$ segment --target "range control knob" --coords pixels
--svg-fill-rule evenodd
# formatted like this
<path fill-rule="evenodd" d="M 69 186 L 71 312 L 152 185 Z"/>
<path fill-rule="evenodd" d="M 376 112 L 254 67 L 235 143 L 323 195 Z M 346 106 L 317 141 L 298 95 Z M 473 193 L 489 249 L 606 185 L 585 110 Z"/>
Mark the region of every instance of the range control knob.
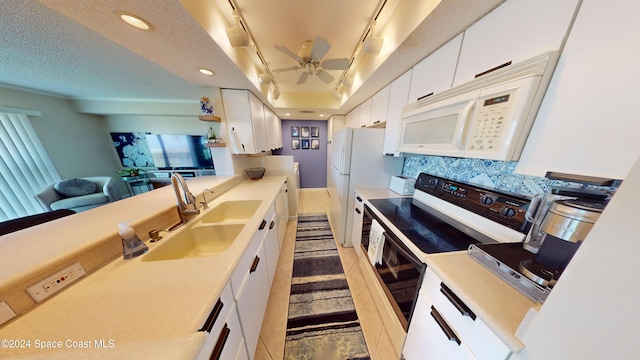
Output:
<path fill-rule="evenodd" d="M 432 178 L 428 180 L 428 186 L 430 187 L 434 187 L 438 184 L 438 180 L 436 179 Z"/>
<path fill-rule="evenodd" d="M 504 207 L 500 209 L 500 214 L 506 218 L 510 218 L 516 215 L 516 210 L 510 207 Z"/>
<path fill-rule="evenodd" d="M 495 200 L 494 197 L 487 195 L 482 195 L 480 198 L 480 203 L 484 204 L 482 205 L 488 205 L 486 206 L 493 204 Z"/>

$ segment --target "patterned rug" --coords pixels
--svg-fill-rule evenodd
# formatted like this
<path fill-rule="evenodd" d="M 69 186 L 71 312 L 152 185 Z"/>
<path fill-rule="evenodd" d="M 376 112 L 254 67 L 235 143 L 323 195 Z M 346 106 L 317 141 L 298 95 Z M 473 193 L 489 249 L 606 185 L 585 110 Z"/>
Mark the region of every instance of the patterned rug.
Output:
<path fill-rule="evenodd" d="M 291 290 L 285 346 L 285 359 L 331 360 L 336 359 L 369 359 L 369 355 L 336 246 L 326 214 L 299 214 L 298 219 Z"/>

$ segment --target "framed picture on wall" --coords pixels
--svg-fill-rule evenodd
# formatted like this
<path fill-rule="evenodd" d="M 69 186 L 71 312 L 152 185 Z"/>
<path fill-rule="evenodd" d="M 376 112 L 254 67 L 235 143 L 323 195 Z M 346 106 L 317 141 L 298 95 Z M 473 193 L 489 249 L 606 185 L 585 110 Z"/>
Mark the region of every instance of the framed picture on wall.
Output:
<path fill-rule="evenodd" d="M 301 144 L 302 149 L 309 149 L 310 147 L 310 140 L 308 139 L 301 139 Z"/>
<path fill-rule="evenodd" d="M 296 150 L 300 149 L 300 140 L 298 139 L 292 139 L 291 142 L 291 146 L 292 150 Z"/>
<path fill-rule="evenodd" d="M 311 149 L 314 150 L 318 150 L 319 148 L 319 143 L 320 145 L 319 139 L 312 139 L 311 142 Z"/>
<path fill-rule="evenodd" d="M 301 127 L 301 136 L 304 137 L 309 137 L 309 127 Z"/>
<path fill-rule="evenodd" d="M 299 131 L 299 127 L 297 126 L 292 126 L 291 129 L 291 137 L 300 137 Z"/>
<path fill-rule="evenodd" d="M 319 137 L 319 127 L 311 127 L 311 137 Z"/>

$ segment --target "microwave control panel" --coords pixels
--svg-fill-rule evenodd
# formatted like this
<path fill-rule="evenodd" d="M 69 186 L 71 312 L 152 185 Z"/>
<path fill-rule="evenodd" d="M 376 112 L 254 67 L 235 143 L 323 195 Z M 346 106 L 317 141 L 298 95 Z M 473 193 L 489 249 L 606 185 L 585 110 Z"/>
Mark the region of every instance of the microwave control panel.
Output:
<path fill-rule="evenodd" d="M 469 139 L 467 143 L 466 150 L 495 152 L 499 150 L 500 143 L 505 131 L 508 127 L 509 116 L 513 101 L 513 97 L 511 93 L 505 93 L 486 99 L 480 101 L 479 107 L 475 119 L 475 123 L 470 131 Z"/>
<path fill-rule="evenodd" d="M 508 194 L 494 191 L 442 178 L 424 173 L 421 173 L 416 181 L 415 188 L 426 193 L 446 201 L 457 205 L 470 211 L 519 231 L 525 233 L 526 221 L 525 216 L 530 204 L 530 200 L 515 194 Z"/>

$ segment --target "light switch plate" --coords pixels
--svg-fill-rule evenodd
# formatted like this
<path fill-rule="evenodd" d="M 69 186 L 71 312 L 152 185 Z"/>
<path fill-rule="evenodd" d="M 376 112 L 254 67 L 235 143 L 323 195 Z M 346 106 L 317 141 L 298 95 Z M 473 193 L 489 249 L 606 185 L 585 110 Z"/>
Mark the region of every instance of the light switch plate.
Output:
<path fill-rule="evenodd" d="M 16 316 L 15 312 L 13 311 L 5 301 L 1 301 L 0 304 L 0 325 L 3 324 L 11 319 Z"/>
<path fill-rule="evenodd" d="M 86 273 L 80 263 L 77 262 L 60 271 L 33 285 L 26 289 L 27 293 L 37 302 L 41 301 L 77 280 Z"/>

